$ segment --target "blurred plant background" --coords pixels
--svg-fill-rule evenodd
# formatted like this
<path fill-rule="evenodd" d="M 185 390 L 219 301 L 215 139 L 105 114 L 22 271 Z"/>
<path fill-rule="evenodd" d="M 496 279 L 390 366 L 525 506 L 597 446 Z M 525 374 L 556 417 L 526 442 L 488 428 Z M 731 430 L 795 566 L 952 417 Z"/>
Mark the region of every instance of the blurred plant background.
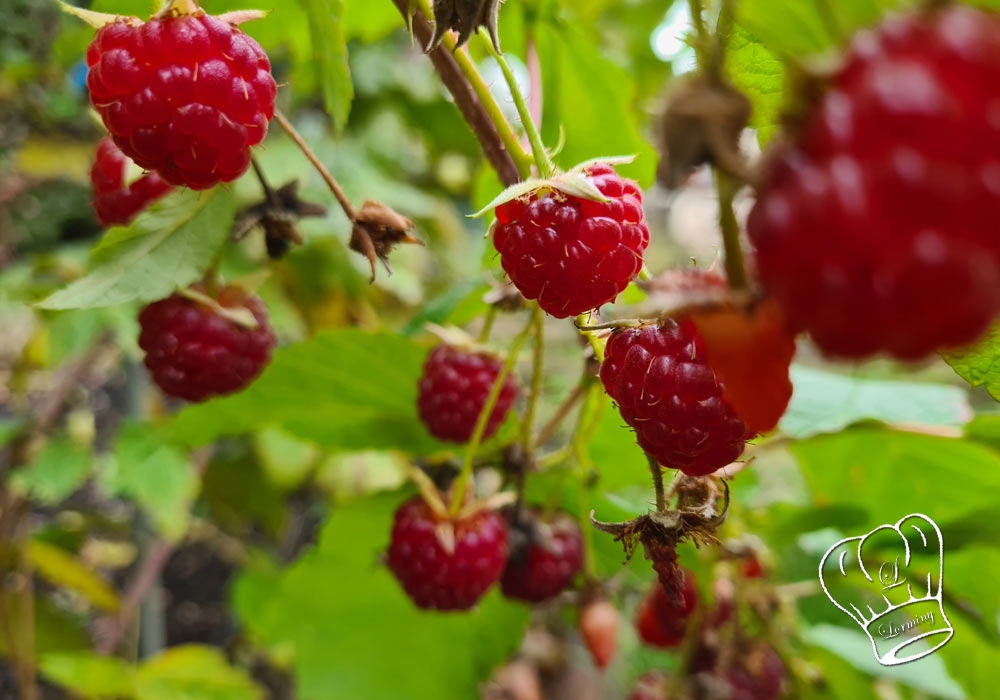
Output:
<path fill-rule="evenodd" d="M 619 655 L 606 673 L 597 673 L 578 640 L 573 606 L 530 610 L 493 592 L 469 615 L 417 612 L 380 562 L 393 510 L 408 492 L 402 467 L 412 459 L 448 456 L 415 419 L 416 380 L 433 338 L 423 329 L 428 321 L 479 328 L 499 266 L 484 235 L 489 221 L 468 218 L 503 187 L 390 0 L 302 0 L 277 3 L 205 0 L 211 14 L 255 5 L 272 13 L 243 27 L 268 50 L 279 85 L 278 102 L 355 202 L 374 197 L 414 220 L 425 247 L 403 246 L 371 285 L 367 262 L 348 250 L 349 224 L 301 153 L 275 124 L 257 156 L 273 186 L 298 179 L 303 199 L 330 204 L 328 216 L 301 222 L 305 243 L 279 262 L 268 262 L 260 232 L 226 248 L 222 269 L 227 279 L 254 278 L 284 347 L 259 382 L 240 395 L 189 408 L 165 401 L 149 384 L 136 343 L 139 301 L 67 311 L 44 310 L 35 304 L 84 274 L 101 230 L 92 217 L 87 174 L 102 128 L 88 107 L 84 55 L 94 31 L 47 1 L 5 0 L 0 4 L 0 445 L 5 446 L 0 521 L 0 698 L 19 698 L 17 675 L 37 667 L 40 698 L 241 699 L 245 698 L 470 698 L 499 691 L 494 672 L 519 653 L 542 671 L 547 698 L 622 698 L 642 672 L 676 667 L 676 656 L 640 647 L 629 620 L 653 573 L 640 554 L 623 568 L 621 547 L 595 532 L 596 565 L 623 614 Z M 793 372 L 796 396 L 778 432 L 752 448 L 753 463 L 732 480 L 733 505 L 723 535 L 764 552 L 769 586 L 784 604 L 760 632 L 772 636 L 789 669 L 790 698 L 997 698 L 995 671 L 1000 665 L 1000 418 L 996 414 L 996 368 L 969 361 L 963 372 L 988 388 L 972 390 L 942 361 L 907 369 L 882 362 L 847 368 L 822 363 L 804 346 Z M 602 155 L 638 154 L 622 171 L 648 188 L 649 269 L 713 264 L 718 246 L 711 178 L 700 171 L 680 195 L 656 189 L 656 115 L 670 76 L 692 68 L 687 3 L 638 0 L 507 0 L 501 11 L 501 44 L 543 112 L 542 133 L 549 146 L 565 141 L 557 160 L 564 167 Z M 956 635 L 938 654 L 891 670 L 877 665 L 866 638 L 822 594 L 815 574 L 828 545 L 915 511 L 930 515 L 944 532 L 946 604 Z M 732 79 L 753 98 L 755 134 L 764 145 L 774 136 L 784 84 L 784 56 L 828 51 L 895 2 L 744 0 L 726 57 Z M 608 402 L 584 453 L 532 478 L 531 498 L 585 516 L 591 506 L 601 520 L 628 519 L 646 511 L 652 498 L 645 459 Z M 550 322 L 542 416 L 549 415 L 580 377 L 576 333 L 568 323 Z M 227 229 L 235 209 L 261 199 L 260 183 L 250 174 L 218 193 L 208 225 Z M 517 117 L 498 72 L 477 38 L 469 50 L 512 121 Z M 685 546 L 680 559 L 708 587 L 719 553 Z M 94 0 L 89 9 L 147 17 L 153 9 L 147 0 Z M 632 286 L 614 312 L 622 318 L 652 311 L 657 303 Z M 128 597 L 144 564 L 159 557 L 163 570 L 137 600 Z M 502 315 L 492 334 L 501 350 L 521 320 Z M 102 640 L 121 636 L 123 656 L 98 656 Z M 137 611 L 122 635 L 113 628 L 122 609 Z M 29 456 L 23 464 L 10 464 L 13 445 Z"/>

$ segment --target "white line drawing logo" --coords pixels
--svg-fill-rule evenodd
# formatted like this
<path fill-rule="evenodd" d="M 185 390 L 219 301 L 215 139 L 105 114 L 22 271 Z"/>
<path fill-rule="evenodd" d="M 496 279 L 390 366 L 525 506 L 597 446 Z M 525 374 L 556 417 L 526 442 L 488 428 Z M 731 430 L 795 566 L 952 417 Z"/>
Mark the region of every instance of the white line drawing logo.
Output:
<path fill-rule="evenodd" d="M 942 605 L 943 559 L 943 539 L 939 528 L 929 517 L 915 512 L 892 524 L 883 525 L 864 535 L 841 540 L 827 551 L 819 565 L 819 580 L 828 598 L 863 629 L 871 641 L 874 654 L 880 664 L 888 666 L 910 662 L 935 652 L 951 639 L 953 632 Z M 936 556 L 935 562 L 923 566 L 929 569 L 926 574 L 908 570 L 915 555 Z M 886 607 L 879 612 L 860 598 L 858 590 L 873 592 L 884 600 Z M 869 571 L 875 561 L 881 562 L 874 580 Z M 831 586 L 838 593 L 840 600 L 831 592 Z M 891 552 L 886 560 L 884 552 Z"/>

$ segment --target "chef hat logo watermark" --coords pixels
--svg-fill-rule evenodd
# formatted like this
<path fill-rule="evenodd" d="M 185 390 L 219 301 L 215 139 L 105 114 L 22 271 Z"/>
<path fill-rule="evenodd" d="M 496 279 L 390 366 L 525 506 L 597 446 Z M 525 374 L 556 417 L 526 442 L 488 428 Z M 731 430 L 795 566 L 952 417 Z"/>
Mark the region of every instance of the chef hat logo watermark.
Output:
<path fill-rule="evenodd" d="M 883 525 L 862 536 L 843 539 L 828 550 L 819 565 L 819 578 L 824 591 L 833 603 L 856 622 L 871 640 L 874 654 L 880 664 L 888 666 L 910 662 L 935 652 L 952 638 L 953 630 L 942 605 L 943 559 L 943 542 L 940 530 L 930 518 L 921 514 L 911 514 L 892 524 Z M 915 558 L 920 558 L 920 567 L 916 565 Z"/>

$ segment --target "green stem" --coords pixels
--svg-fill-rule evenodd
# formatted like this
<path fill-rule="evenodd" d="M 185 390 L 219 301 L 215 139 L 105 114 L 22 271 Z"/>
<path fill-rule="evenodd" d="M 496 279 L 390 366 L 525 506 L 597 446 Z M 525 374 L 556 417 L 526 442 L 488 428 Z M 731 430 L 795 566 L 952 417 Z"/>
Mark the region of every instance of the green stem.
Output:
<path fill-rule="evenodd" d="M 739 226 L 735 214 L 733 205 L 734 197 L 738 187 L 728 176 L 716 169 L 715 173 L 716 187 L 718 193 L 719 211 L 719 223 L 722 234 L 725 258 L 725 266 L 728 282 L 731 289 L 738 290 L 746 289 L 748 285 L 741 246 Z"/>
<path fill-rule="evenodd" d="M 482 77 L 465 50 L 456 50 L 454 37 L 450 33 L 444 37 L 442 44 L 452 55 L 459 68 L 477 97 L 488 117 L 492 121 L 503 144 L 513 160 L 522 180 L 531 175 L 531 158 L 523 149 L 512 127 Z M 429 18 L 433 16 L 430 0 L 419 0 L 418 5 L 422 13 Z M 492 49 L 492 44 L 488 39 L 485 43 Z"/>
<path fill-rule="evenodd" d="M 647 453 L 647 458 L 654 485 L 656 502 L 656 506 L 657 512 L 662 513 L 666 510 L 662 469 L 658 461 L 652 456 Z"/>
<path fill-rule="evenodd" d="M 584 404 L 581 409 L 570 445 L 570 451 L 576 460 L 580 487 L 578 511 L 578 520 L 583 542 L 583 571 L 588 580 L 596 579 L 596 559 L 593 547 L 593 527 L 589 520 L 590 506 L 590 487 L 588 483 L 592 464 L 585 448 L 600 418 L 604 395 L 603 389 L 598 381 L 589 386 Z"/>
<path fill-rule="evenodd" d="M 459 474 L 455 481 L 454 490 L 448 513 L 455 517 L 461 509 L 472 474 L 475 456 L 482 441 L 486 426 L 500 395 L 506 378 L 514 368 L 520 350 L 534 328 L 535 323 L 533 315 L 522 331 L 514 340 L 508 352 L 507 358 L 493 385 L 485 403 L 479 414 L 474 430 L 467 448 L 462 466 Z"/>
<path fill-rule="evenodd" d="M 490 305 L 487 310 L 483 326 L 478 337 L 478 342 L 481 344 L 485 344 L 488 340 L 497 314 L 495 305 Z"/>
<path fill-rule="evenodd" d="M 546 150 L 526 102 L 515 77 L 505 57 L 497 52 L 489 41 L 484 41 L 483 44 L 499 65 L 510 90 L 514 103 L 531 146 L 533 156 L 540 175 L 543 179 L 551 177 L 555 171 L 555 167 Z"/>
<path fill-rule="evenodd" d="M 709 69 L 709 62 L 707 54 L 709 43 L 708 31 L 704 22 L 703 13 L 703 4 L 702 0 L 688 0 L 689 12 L 695 33 L 694 49 L 696 54 L 698 65 L 703 70 Z"/>
<path fill-rule="evenodd" d="M 538 401 L 542 388 L 544 348 L 544 315 L 540 307 L 535 304 L 532 314 L 532 320 L 535 330 L 531 387 L 529 400 L 521 426 L 521 438 L 526 453 L 530 453 L 532 446 L 532 430 Z"/>

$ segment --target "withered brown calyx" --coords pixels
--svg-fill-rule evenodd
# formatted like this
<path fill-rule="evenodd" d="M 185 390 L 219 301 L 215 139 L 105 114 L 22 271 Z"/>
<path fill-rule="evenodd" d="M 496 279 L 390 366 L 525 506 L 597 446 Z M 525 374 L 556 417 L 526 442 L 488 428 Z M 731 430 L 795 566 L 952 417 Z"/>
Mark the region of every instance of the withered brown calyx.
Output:
<path fill-rule="evenodd" d="M 706 163 L 711 163 L 735 178 L 745 181 L 749 179 L 749 169 L 739 147 L 739 139 L 750 119 L 751 105 L 745 95 L 719 77 L 696 75 L 680 77 L 668 97 L 661 123 L 661 138 L 664 151 L 657 175 L 659 181 L 669 189 L 675 189 L 683 183 L 696 167 Z"/>
<path fill-rule="evenodd" d="M 425 51 L 430 52 L 439 46 L 446 32 L 453 29 L 457 34 L 456 49 L 467 42 L 480 26 L 485 27 L 496 50 L 500 54 L 498 31 L 498 17 L 501 0 L 434 0 L 433 5 L 435 31 Z"/>
<path fill-rule="evenodd" d="M 255 227 L 260 226 L 264 232 L 267 251 L 270 258 L 279 259 L 286 254 L 292 243 L 302 244 L 303 240 L 297 226 L 298 221 L 305 217 L 321 217 L 326 215 L 327 210 L 325 206 L 301 200 L 298 195 L 298 180 L 293 180 L 277 190 L 267 188 L 265 200 L 241 210 L 235 219 L 232 231 L 233 240 L 241 240 Z"/>
<path fill-rule="evenodd" d="M 380 260 L 390 275 L 392 272 L 388 256 L 394 246 L 401 243 L 424 245 L 423 242 L 408 233 L 415 226 L 412 221 L 379 202 L 368 200 L 363 204 L 354 221 L 349 247 L 367 258 L 371 266 L 371 281 L 374 281 L 376 274 L 376 259 Z"/>

